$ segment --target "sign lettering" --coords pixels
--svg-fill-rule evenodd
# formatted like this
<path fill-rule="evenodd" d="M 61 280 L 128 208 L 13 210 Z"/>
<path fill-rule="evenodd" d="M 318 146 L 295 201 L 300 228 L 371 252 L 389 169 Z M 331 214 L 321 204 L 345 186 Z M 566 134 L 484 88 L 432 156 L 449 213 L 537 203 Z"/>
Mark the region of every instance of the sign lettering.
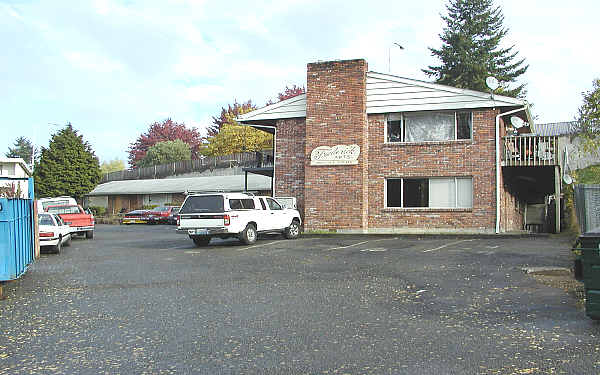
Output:
<path fill-rule="evenodd" d="M 311 153 L 311 165 L 319 166 L 320 165 L 358 165 L 358 157 L 360 153 L 360 146 L 354 144 L 352 145 L 337 145 L 332 147 L 326 146 L 320 146 L 314 149 Z"/>

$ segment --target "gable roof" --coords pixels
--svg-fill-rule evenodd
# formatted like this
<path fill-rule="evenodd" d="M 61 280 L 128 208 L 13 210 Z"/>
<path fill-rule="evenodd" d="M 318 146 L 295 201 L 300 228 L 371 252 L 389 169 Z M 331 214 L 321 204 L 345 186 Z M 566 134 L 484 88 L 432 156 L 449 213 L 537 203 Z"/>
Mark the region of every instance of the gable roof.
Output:
<path fill-rule="evenodd" d="M 416 111 L 441 110 L 450 110 L 495 107 L 515 107 L 527 105 L 525 101 L 509 97 L 491 94 L 472 90 L 464 89 L 407 78 L 373 72 L 367 72 L 367 113 L 411 112 Z"/>
<path fill-rule="evenodd" d="M 237 119 L 238 122 L 247 123 L 260 123 L 264 120 L 284 119 L 291 118 L 299 118 L 306 117 L 306 94 L 301 94 L 271 105 L 266 106 L 239 116 Z"/>
<path fill-rule="evenodd" d="M 488 93 L 464 89 L 381 73 L 367 72 L 366 95 L 367 114 L 437 110 L 450 110 L 495 107 L 513 107 L 524 106 L 528 103 L 522 100 L 498 95 L 492 96 Z M 291 98 L 239 116 L 236 121 L 248 124 L 258 124 L 273 125 L 273 120 L 306 117 L 306 93 Z"/>

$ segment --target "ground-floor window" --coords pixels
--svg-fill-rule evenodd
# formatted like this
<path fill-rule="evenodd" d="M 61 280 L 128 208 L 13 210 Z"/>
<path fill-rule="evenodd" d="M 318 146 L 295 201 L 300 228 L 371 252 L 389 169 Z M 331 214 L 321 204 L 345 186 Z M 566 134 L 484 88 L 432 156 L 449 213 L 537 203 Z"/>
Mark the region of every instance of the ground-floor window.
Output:
<path fill-rule="evenodd" d="M 386 207 L 393 208 L 472 208 L 472 177 L 452 177 L 450 178 L 392 178 L 386 179 Z"/>

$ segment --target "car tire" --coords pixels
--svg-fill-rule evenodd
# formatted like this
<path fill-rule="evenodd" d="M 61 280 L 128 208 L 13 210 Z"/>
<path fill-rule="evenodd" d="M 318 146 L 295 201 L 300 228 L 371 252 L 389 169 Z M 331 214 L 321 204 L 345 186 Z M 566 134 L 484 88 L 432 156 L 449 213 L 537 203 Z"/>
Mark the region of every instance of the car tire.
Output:
<path fill-rule="evenodd" d="M 92 230 L 88 230 L 90 231 L 86 231 L 85 234 L 86 239 L 93 239 L 94 237 L 94 231 Z"/>
<path fill-rule="evenodd" d="M 197 247 L 207 246 L 209 243 L 211 239 L 209 236 L 193 236 L 192 239 L 194 243 Z"/>
<path fill-rule="evenodd" d="M 245 228 L 240 234 L 239 238 L 241 242 L 247 245 L 253 244 L 257 241 L 257 237 L 258 235 L 256 229 L 256 227 L 252 224 L 248 224 Z"/>
<path fill-rule="evenodd" d="M 53 247 L 53 251 L 55 254 L 59 254 L 61 252 L 62 248 L 62 236 L 59 236 L 58 243 Z"/>
<path fill-rule="evenodd" d="M 287 239 L 297 239 L 300 233 L 300 226 L 298 221 L 297 220 L 293 220 L 291 224 L 284 231 L 284 237 Z"/>
<path fill-rule="evenodd" d="M 65 246 L 70 246 L 72 241 L 72 237 L 73 236 L 69 235 L 68 240 L 65 241 Z"/>

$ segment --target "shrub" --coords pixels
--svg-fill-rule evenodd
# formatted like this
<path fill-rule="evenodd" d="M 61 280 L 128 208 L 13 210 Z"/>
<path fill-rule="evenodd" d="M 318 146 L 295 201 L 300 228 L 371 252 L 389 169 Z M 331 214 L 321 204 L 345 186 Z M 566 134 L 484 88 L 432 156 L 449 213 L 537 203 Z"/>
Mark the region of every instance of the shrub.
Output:
<path fill-rule="evenodd" d="M 94 214 L 94 216 L 104 216 L 106 212 L 106 208 L 101 206 L 90 206 L 89 208 Z"/>

